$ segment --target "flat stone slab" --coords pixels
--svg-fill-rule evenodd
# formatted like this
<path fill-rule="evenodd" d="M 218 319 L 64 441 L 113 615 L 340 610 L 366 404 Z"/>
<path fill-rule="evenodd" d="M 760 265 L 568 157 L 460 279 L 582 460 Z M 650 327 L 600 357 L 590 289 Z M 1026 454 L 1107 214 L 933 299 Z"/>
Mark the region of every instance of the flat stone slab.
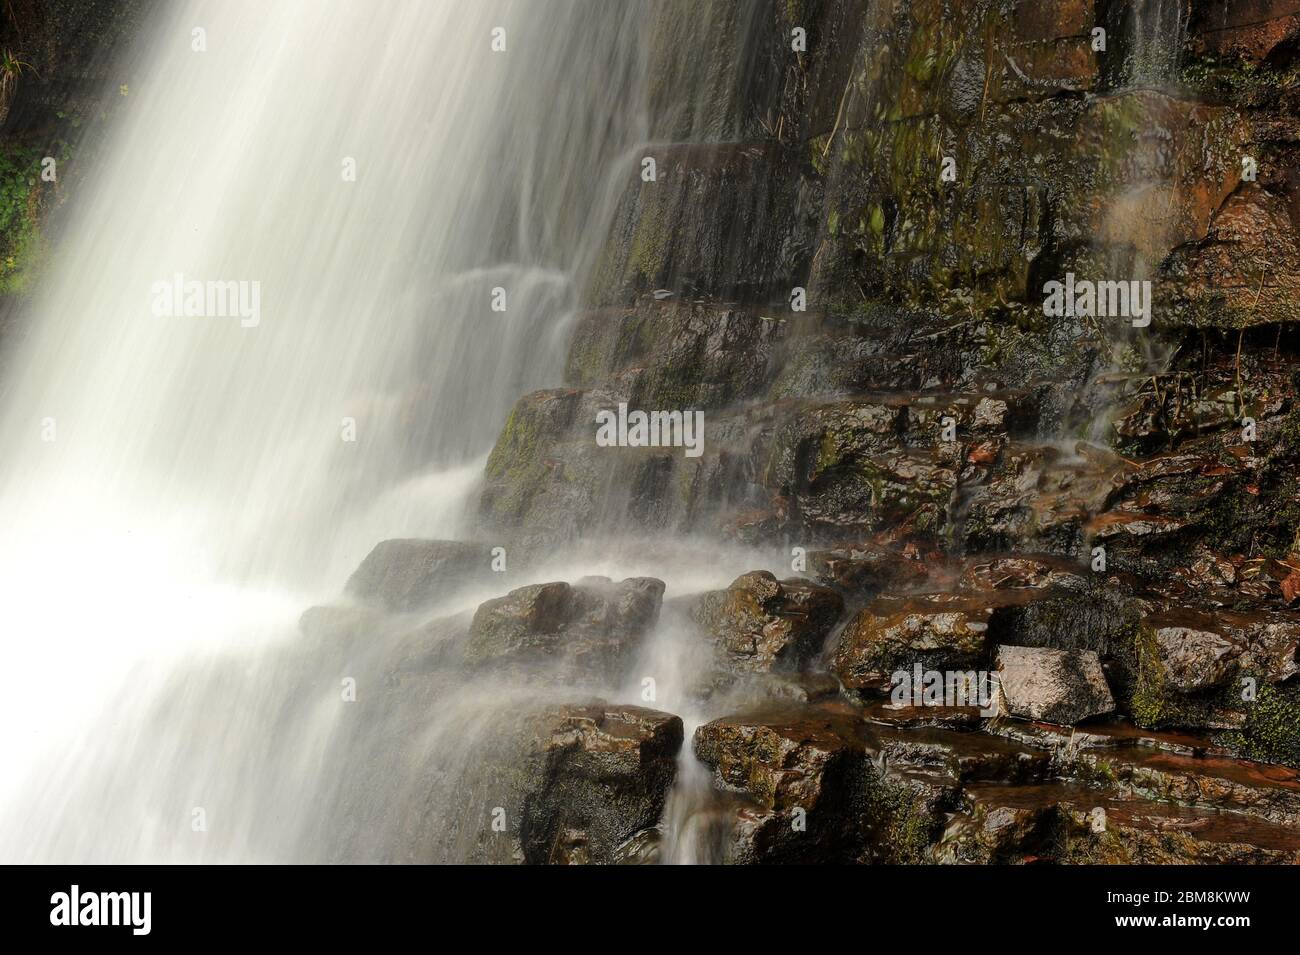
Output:
<path fill-rule="evenodd" d="M 1097 653 L 1089 650 L 1070 651 L 1005 645 L 998 648 L 999 679 L 1006 709 L 1015 716 L 1065 725 L 1072 725 L 1090 717 L 1112 712 L 1115 705 Z"/>

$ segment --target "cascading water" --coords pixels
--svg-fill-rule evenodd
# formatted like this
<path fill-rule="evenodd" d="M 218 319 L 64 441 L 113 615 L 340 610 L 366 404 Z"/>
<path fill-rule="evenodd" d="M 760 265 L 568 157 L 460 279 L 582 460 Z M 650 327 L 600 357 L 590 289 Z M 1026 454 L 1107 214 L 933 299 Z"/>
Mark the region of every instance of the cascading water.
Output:
<path fill-rule="evenodd" d="M 1136 0 L 1123 6 L 1129 43 L 1128 80 L 1134 86 L 1146 86 L 1162 89 L 1177 68 L 1183 47 L 1182 41 L 1186 34 L 1187 18 L 1186 0 Z"/>
<path fill-rule="evenodd" d="M 517 394 L 558 381 L 567 326 L 611 196 L 610 175 L 630 145 L 644 138 L 637 101 L 642 10 L 636 4 L 195 2 L 170 6 L 140 50 L 142 75 L 41 297 L 5 408 L 0 575 L 6 583 L 6 668 L 15 689 L 4 696 L 6 786 L 0 856 L 42 860 L 242 859 L 396 857 L 378 821 L 363 841 L 339 831 L 329 811 L 359 787 L 437 791 L 411 753 L 435 753 L 439 777 L 474 759 L 459 741 L 503 703 L 489 693 L 439 699 L 437 719 L 376 760 L 405 765 L 402 781 L 356 780 L 363 767 L 336 760 L 340 714 L 293 695 L 325 674 L 337 686 L 336 660 L 295 650 L 297 614 L 329 594 L 381 537 L 454 536 L 464 530 L 484 458 Z M 260 294 L 258 314 L 156 314 L 158 282 L 238 282 Z M 187 839 L 195 806 L 213 821 L 205 840 Z"/>

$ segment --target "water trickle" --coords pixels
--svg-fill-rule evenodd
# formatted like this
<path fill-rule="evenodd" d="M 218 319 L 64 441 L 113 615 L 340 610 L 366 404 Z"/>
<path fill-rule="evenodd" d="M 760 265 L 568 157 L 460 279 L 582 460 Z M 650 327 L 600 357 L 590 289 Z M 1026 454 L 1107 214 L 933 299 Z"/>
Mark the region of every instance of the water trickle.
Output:
<path fill-rule="evenodd" d="M 1129 45 L 1128 82 L 1130 86 L 1163 89 L 1169 84 L 1179 65 L 1186 36 L 1188 13 L 1185 0 L 1135 0 L 1126 5 L 1125 15 Z"/>

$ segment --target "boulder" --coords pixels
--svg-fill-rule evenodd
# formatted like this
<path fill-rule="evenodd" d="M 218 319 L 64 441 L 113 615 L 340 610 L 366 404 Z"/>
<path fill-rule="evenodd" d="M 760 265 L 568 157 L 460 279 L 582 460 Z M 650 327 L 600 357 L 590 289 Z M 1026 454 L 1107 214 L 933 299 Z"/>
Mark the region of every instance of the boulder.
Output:
<path fill-rule="evenodd" d="M 472 665 L 561 662 L 576 671 L 583 670 L 596 676 L 616 674 L 631 658 L 656 622 L 665 584 L 654 578 L 630 578 L 614 584 L 609 578 L 588 577 L 572 585 L 561 581 L 527 586 L 481 604 L 472 621 L 465 650 L 465 660 Z"/>
<path fill-rule="evenodd" d="M 440 599 L 473 586 L 500 582 L 502 575 L 491 570 L 491 547 L 471 542 L 437 540 L 393 539 L 378 543 L 357 568 L 345 585 L 345 593 L 358 602 L 393 613 L 411 612 L 423 609 Z"/>
<path fill-rule="evenodd" d="M 1189 610 L 1170 610 L 1148 616 L 1143 623 L 1152 630 L 1165 684 L 1177 692 L 1188 693 L 1225 685 L 1237 673 L 1253 676 L 1258 682 L 1279 683 L 1300 672 L 1297 656 L 1300 645 L 1300 616 L 1289 613 L 1260 612 L 1251 614 L 1222 611 L 1211 613 Z"/>
<path fill-rule="evenodd" d="M 811 863 L 879 861 L 922 861 L 950 791 L 944 785 L 882 778 L 871 759 L 875 748 L 867 727 L 851 708 L 825 704 L 797 708 L 783 708 L 721 718 L 699 727 L 694 738 L 695 755 L 711 769 L 717 787 L 742 799 L 735 809 L 723 858 L 732 863 Z"/>
<path fill-rule="evenodd" d="M 756 571 L 740 576 L 724 591 L 703 593 L 691 609 L 691 616 L 707 637 L 715 644 L 724 667 L 734 671 L 767 672 L 775 668 L 799 670 L 819 653 L 827 635 L 843 613 L 844 603 L 840 595 L 831 589 L 799 579 L 779 580 L 770 572 Z"/>
<path fill-rule="evenodd" d="M 1291 611 L 1204 611 L 1176 608 L 1148 615 L 1136 635 L 1137 683 L 1131 706 L 1135 721 L 1146 727 L 1183 727 L 1230 730 L 1231 744 L 1245 756 L 1293 765 L 1300 764 L 1300 692 L 1295 691 L 1300 618 Z"/>
<path fill-rule="evenodd" d="M 519 837 L 525 863 L 606 863 L 626 860 L 619 853 L 626 842 L 657 825 L 676 774 L 677 755 L 683 740 L 683 724 L 678 716 L 634 706 L 619 706 L 600 703 L 558 706 L 539 715 L 535 739 L 536 771 L 523 798 Z"/>
<path fill-rule="evenodd" d="M 932 594 L 906 598 L 890 597 L 877 598 L 851 618 L 842 631 L 833 657 L 833 669 L 847 689 L 888 691 L 893 673 L 920 664 L 924 670 L 968 670 L 976 667 L 985 655 L 988 626 L 996 605 L 995 601 L 962 595 Z"/>
<path fill-rule="evenodd" d="M 809 574 L 821 584 L 857 594 L 873 595 L 882 588 L 915 585 L 924 581 L 927 576 L 926 566 L 922 561 L 910 558 L 894 550 L 865 544 L 848 544 L 843 546 L 808 552 L 807 557 Z"/>
<path fill-rule="evenodd" d="M 1007 709 L 1012 715 L 1059 724 L 1072 725 L 1090 717 L 1112 712 L 1115 705 L 1097 654 L 1087 650 L 1069 651 L 1013 646 L 998 646 L 999 681 Z"/>

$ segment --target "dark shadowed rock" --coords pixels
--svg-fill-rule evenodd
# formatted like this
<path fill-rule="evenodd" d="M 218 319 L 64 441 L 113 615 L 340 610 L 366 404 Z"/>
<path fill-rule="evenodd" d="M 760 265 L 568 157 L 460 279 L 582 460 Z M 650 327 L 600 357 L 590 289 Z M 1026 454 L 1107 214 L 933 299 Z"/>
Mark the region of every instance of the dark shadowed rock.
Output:
<path fill-rule="evenodd" d="M 676 773 L 676 757 L 683 740 L 683 724 L 678 716 L 639 707 L 600 704 L 559 706 L 540 716 L 535 740 L 540 756 L 536 773 L 522 802 L 523 814 L 519 832 L 524 861 L 530 863 L 607 863 L 615 861 L 626 842 L 657 824 Z"/>
<path fill-rule="evenodd" d="M 388 612 L 409 612 L 425 608 L 437 600 L 478 583 L 488 583 L 503 576 L 492 571 L 490 546 L 469 542 L 411 539 L 394 539 L 381 542 L 364 559 L 345 585 L 346 594 L 359 602 L 376 606 Z"/>
<path fill-rule="evenodd" d="M 826 637 L 843 612 L 843 599 L 833 590 L 798 579 L 779 581 L 768 571 L 755 571 L 737 578 L 727 590 L 709 592 L 701 596 L 691 610 L 691 616 L 717 647 L 724 665 L 731 669 L 745 671 L 770 671 L 775 667 L 799 669 L 818 654 Z"/>
<path fill-rule="evenodd" d="M 630 659 L 657 620 L 664 589 L 663 582 L 653 578 L 630 578 L 615 584 L 607 578 L 582 578 L 576 585 L 560 582 L 531 585 L 481 604 L 473 618 L 464 657 L 470 664 L 558 662 L 599 675 L 613 674 Z"/>
<path fill-rule="evenodd" d="M 999 680 L 1007 708 L 1012 715 L 1055 723 L 1071 725 L 1089 717 L 1114 711 L 1114 703 L 1097 654 L 1091 651 L 1069 651 L 1001 645 L 998 649 Z"/>

